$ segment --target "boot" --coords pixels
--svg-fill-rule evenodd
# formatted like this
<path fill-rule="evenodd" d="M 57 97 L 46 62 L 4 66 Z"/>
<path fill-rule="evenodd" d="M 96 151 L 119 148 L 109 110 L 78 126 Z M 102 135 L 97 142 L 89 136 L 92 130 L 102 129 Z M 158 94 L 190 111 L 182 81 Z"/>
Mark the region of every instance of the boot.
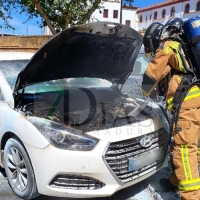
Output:
<path fill-rule="evenodd" d="M 163 187 L 169 190 L 176 192 L 178 189 L 178 187 L 177 186 L 172 184 L 170 180 L 166 178 L 162 178 L 159 180 L 159 184 Z"/>

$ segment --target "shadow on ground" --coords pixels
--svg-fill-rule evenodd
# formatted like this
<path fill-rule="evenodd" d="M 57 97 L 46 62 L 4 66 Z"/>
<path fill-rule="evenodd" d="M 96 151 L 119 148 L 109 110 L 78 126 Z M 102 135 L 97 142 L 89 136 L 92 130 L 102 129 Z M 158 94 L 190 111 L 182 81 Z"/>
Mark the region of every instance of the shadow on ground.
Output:
<path fill-rule="evenodd" d="M 6 176 L 6 175 L 5 171 L 1 166 L 0 168 L 0 172 L 5 178 Z"/>

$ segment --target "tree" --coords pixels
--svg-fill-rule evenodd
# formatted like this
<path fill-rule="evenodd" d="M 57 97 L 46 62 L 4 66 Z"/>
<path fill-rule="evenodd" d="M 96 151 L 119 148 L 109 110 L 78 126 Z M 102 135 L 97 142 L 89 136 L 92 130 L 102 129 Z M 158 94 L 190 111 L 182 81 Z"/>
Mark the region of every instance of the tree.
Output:
<path fill-rule="evenodd" d="M 32 18 L 36 17 L 41 16 L 42 20 L 38 21 L 40 27 L 48 26 L 52 33 L 55 34 L 60 31 L 67 28 L 69 25 L 82 24 L 88 21 L 95 10 L 100 8 L 101 0 L 0 0 L 0 5 L 2 5 L 5 18 L 4 19 L 5 23 L 8 28 L 13 28 L 9 24 L 7 19 L 12 17 L 10 13 L 12 9 L 16 9 L 18 12 L 27 14 L 27 21 Z"/>
<path fill-rule="evenodd" d="M 95 10 L 102 8 L 102 0 L 0 0 L 0 5 L 2 8 L 2 10 L 0 13 L 0 18 L 4 18 L 3 19 L 5 23 L 8 28 L 14 28 L 9 25 L 8 19 L 12 17 L 10 12 L 14 9 L 21 13 L 27 13 L 27 21 L 33 18 L 40 16 L 42 20 L 38 21 L 40 27 L 48 26 L 53 35 L 60 31 L 65 29 L 70 26 L 68 25 L 82 24 L 88 21 Z M 126 2 L 132 2 L 135 0 L 126 0 Z M 1 13 L 3 13 L 1 17 Z"/>

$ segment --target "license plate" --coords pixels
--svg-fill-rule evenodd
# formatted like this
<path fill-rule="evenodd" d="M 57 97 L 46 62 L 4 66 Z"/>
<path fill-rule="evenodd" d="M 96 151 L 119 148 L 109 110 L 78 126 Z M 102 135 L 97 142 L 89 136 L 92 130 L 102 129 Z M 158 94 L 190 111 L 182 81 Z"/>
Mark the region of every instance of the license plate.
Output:
<path fill-rule="evenodd" d="M 163 150 L 161 149 L 157 149 L 157 150 L 147 153 L 139 157 L 135 158 L 130 158 L 129 160 L 129 164 L 128 171 L 136 171 L 140 169 L 150 165 L 154 163 L 159 161 L 164 160 L 165 154 Z"/>

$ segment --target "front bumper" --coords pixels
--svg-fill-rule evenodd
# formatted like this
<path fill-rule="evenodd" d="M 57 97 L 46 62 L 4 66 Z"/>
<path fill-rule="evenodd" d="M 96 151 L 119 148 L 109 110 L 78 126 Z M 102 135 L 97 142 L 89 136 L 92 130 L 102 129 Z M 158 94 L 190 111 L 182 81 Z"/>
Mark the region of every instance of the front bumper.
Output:
<path fill-rule="evenodd" d="M 159 170 L 164 162 L 167 149 L 168 134 L 165 138 L 161 137 L 159 142 L 156 137 L 154 142 L 156 145 L 152 144 L 151 149 L 151 153 L 159 149 L 163 152 L 163 157 L 159 162 L 151 164 L 148 166 L 142 166 L 142 169 L 137 169 L 137 171 L 127 171 L 128 169 L 126 156 L 130 156 L 130 150 L 137 158 L 140 153 L 143 156 L 148 153 L 147 148 L 141 148 L 135 149 L 139 146 L 133 144 L 131 147 L 135 148 L 134 151 L 127 148 L 127 140 L 109 144 L 108 142 L 100 140 L 96 148 L 89 152 L 73 151 L 58 149 L 50 145 L 44 149 L 39 149 L 26 145 L 27 150 L 31 159 L 32 164 L 34 171 L 37 184 L 38 192 L 45 195 L 60 197 L 75 197 L 79 198 L 100 197 L 110 196 L 117 191 L 132 185 L 150 176 Z M 84 177 L 79 183 L 92 183 L 87 187 L 74 187 L 77 189 L 70 189 L 71 186 L 66 188 L 66 181 L 71 177 L 77 178 Z M 58 176 L 63 184 L 64 185 L 54 184 L 58 179 Z M 119 159 L 117 165 L 113 165 L 113 158 Z M 139 138 L 133 138 L 128 142 L 139 140 Z M 120 149 L 127 150 L 127 152 L 122 151 Z M 87 176 L 89 181 L 86 182 Z M 132 155 L 133 159 L 134 155 Z"/>

